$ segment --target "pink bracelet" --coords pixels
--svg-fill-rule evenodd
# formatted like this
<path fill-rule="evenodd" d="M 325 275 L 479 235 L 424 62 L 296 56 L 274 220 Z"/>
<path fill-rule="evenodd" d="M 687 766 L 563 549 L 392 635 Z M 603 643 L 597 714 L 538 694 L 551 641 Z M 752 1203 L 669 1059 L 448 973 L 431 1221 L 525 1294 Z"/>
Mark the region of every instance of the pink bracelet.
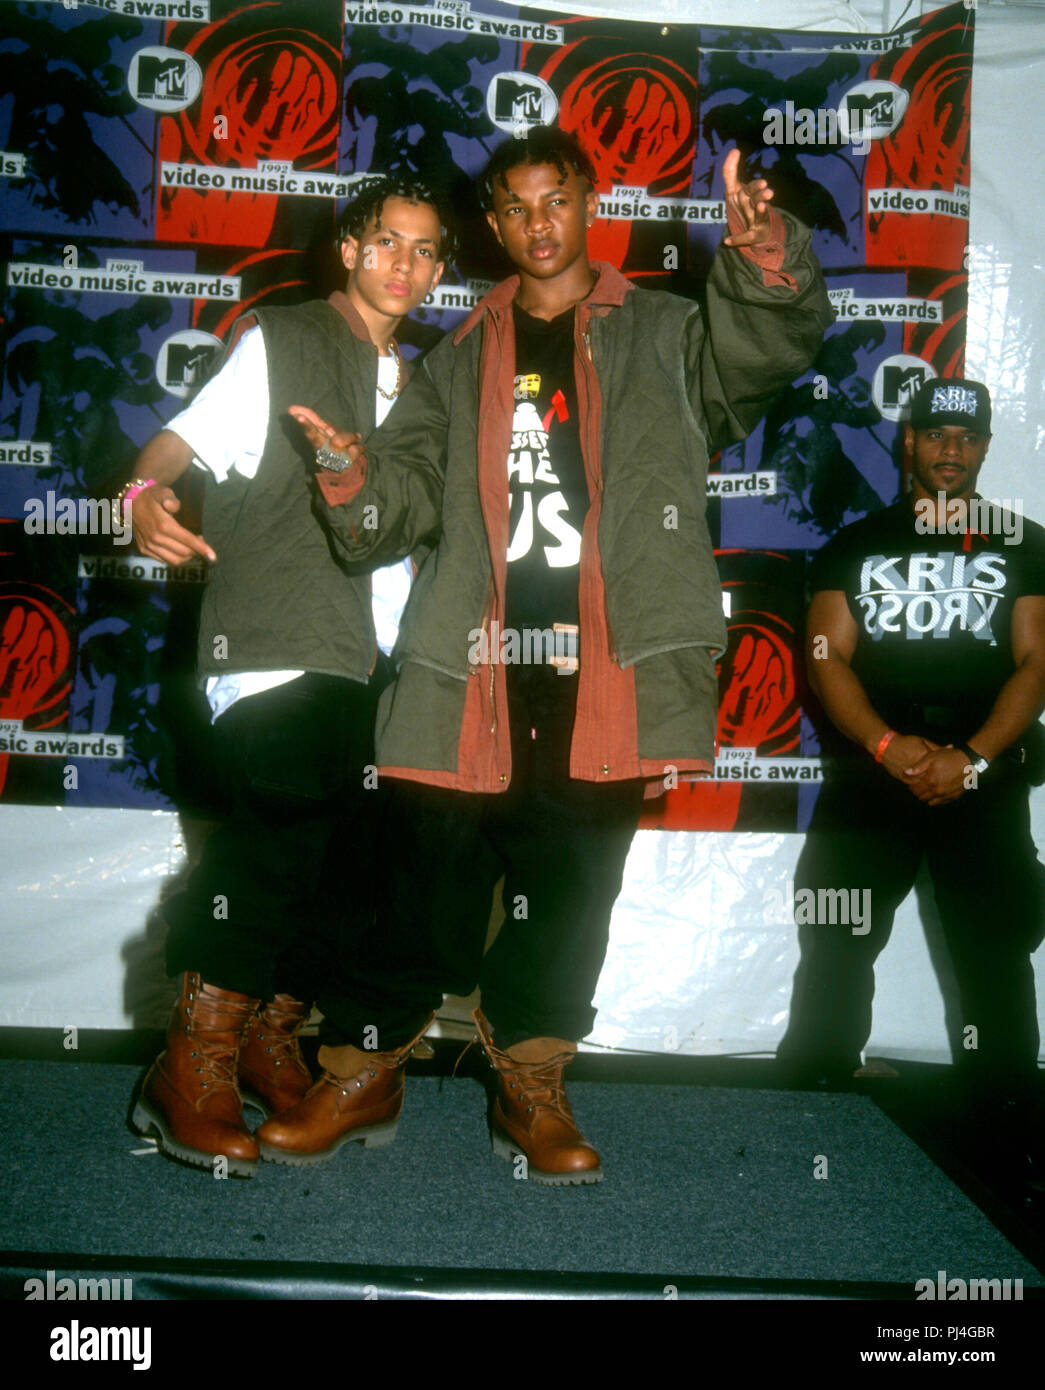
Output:
<path fill-rule="evenodd" d="M 120 490 L 118 497 L 121 515 L 125 516 L 125 504 L 131 501 L 134 497 L 147 488 L 157 485 L 157 481 L 152 478 L 147 479 L 133 479 Z"/>
<path fill-rule="evenodd" d="M 889 744 L 896 735 L 896 730 L 888 730 L 878 745 L 874 755 L 874 759 L 876 763 L 881 763 L 885 751 Z"/>

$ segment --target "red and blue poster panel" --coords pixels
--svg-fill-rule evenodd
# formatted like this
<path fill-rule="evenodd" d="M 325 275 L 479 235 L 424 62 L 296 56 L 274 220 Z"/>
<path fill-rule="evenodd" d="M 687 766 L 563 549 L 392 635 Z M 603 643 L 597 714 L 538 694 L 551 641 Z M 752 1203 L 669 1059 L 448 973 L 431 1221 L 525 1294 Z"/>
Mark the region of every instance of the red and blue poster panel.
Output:
<path fill-rule="evenodd" d="M 473 182 L 499 143 L 525 125 L 556 121 L 576 134 L 594 158 L 601 204 L 589 247 L 640 284 L 697 297 L 724 226 L 722 159 L 737 144 L 749 175 L 769 178 L 778 203 L 809 224 L 838 316 L 815 363 L 772 408 L 750 438 L 712 461 L 707 504 L 730 636 L 720 670 L 719 757 L 714 782 L 672 790 L 649 810 L 648 825 L 718 829 L 803 829 L 821 772 L 800 660 L 806 557 L 842 525 L 895 499 L 900 486 L 896 421 L 925 378 L 961 371 L 965 337 L 972 14 L 955 4 L 879 37 L 629 22 L 464 0 L 391 5 L 314 0 L 80 0 L 80 4 L 8 3 L 0 46 L 4 352 L 0 402 L 0 798 L 10 801 L 165 808 L 205 799 L 207 715 L 191 673 L 193 634 L 206 566 L 170 570 L 138 556 L 103 503 L 128 478 L 139 448 L 184 405 L 241 311 L 326 294 L 337 283 L 332 234 L 345 199 L 373 171 L 411 172 L 448 188 L 467 229 L 459 262 L 403 329 L 408 353 L 423 350 L 456 325 L 507 268 L 479 211 Z"/>

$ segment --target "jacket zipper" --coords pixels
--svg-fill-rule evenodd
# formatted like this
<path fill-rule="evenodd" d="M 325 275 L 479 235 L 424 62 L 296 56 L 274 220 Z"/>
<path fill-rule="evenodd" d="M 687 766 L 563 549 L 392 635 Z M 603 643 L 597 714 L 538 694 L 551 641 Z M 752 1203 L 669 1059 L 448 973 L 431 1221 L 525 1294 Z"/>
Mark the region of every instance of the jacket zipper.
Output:
<path fill-rule="evenodd" d="M 491 659 L 489 663 L 490 672 L 489 697 L 491 712 L 491 720 L 490 731 L 492 735 L 496 733 L 497 724 L 495 698 L 495 671 L 492 651 L 490 649 L 489 639 L 487 639 L 487 649 Z M 481 626 L 481 631 L 487 634 L 492 618 L 492 611 L 494 596 L 494 582 L 491 574 L 488 587 Z"/>
<path fill-rule="evenodd" d="M 594 361 L 592 349 L 590 318 L 582 331 L 582 338 L 591 368 L 591 372 L 594 377 Z M 610 648 L 612 660 L 619 666 L 619 659 L 616 651 L 615 640 L 607 611 L 605 617 L 607 638 Z M 600 502 L 604 491 L 604 483 L 600 468 L 597 485 Z"/>

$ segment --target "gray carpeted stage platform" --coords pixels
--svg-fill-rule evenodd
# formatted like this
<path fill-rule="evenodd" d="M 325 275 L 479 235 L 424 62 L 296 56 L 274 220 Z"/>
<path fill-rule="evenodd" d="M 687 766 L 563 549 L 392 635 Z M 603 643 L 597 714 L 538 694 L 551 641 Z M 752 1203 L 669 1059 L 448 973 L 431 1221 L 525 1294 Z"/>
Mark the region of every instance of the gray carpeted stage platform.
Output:
<path fill-rule="evenodd" d="M 54 1267 L 49 1255 L 100 1257 L 115 1271 L 121 1260 L 242 1262 L 246 1280 L 254 1263 L 366 1268 L 454 1271 L 467 1287 L 468 1271 L 631 1276 L 647 1281 L 830 1281 L 911 1288 L 920 1277 L 1022 1278 L 1025 1291 L 1045 1286 L 1045 1280 L 906 1136 L 865 1097 L 679 1086 L 573 1083 L 570 1092 L 580 1124 L 602 1152 L 606 1180 L 599 1186 L 550 1190 L 513 1178 L 513 1166 L 490 1154 L 483 1088 L 475 1081 L 408 1077 L 406 1107 L 394 1145 L 369 1152 L 350 1144 L 328 1163 L 303 1170 L 264 1164 L 255 1179 L 220 1181 L 157 1155 L 125 1126 L 138 1067 L 5 1060 L 0 1067 L 5 1104 L 0 1118 L 6 1202 L 0 1220 L 0 1248 L 40 1255 L 40 1268 Z"/>

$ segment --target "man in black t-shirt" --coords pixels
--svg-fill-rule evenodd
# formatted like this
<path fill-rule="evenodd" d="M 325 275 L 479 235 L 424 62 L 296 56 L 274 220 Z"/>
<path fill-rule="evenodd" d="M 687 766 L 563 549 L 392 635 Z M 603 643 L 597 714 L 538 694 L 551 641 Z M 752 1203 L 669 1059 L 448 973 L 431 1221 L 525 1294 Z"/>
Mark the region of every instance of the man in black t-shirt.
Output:
<path fill-rule="evenodd" d="M 974 487 L 990 441 L 990 399 L 985 385 L 964 380 L 932 380 L 917 394 L 903 436 L 912 474 L 912 490 L 891 507 L 844 529 L 819 553 L 812 568 L 807 641 L 808 677 L 834 727 L 825 736 L 825 780 L 796 872 L 794 894 L 802 960 L 796 972 L 789 1025 L 777 1053 L 785 1075 L 795 1084 L 851 1078 L 870 1032 L 875 960 L 888 940 L 896 908 L 909 892 L 924 855 L 961 994 L 961 1070 L 979 1095 L 1023 1095 L 1034 1087 L 1039 1039 L 1031 955 L 1043 937 L 1043 872 L 1030 836 L 1025 755 L 1045 700 L 1045 529 L 977 496 Z"/>
<path fill-rule="evenodd" d="M 810 363 L 829 320 L 829 305 L 806 228 L 774 207 L 765 180 L 740 181 L 738 150 L 722 164 L 729 235 L 711 267 L 704 307 L 670 294 L 635 288 L 610 265 L 589 261 L 587 237 L 600 205 L 592 162 L 566 131 L 535 126 L 496 151 L 481 185 L 489 223 L 516 273 L 486 294 L 462 325 L 429 354 L 404 396 L 407 416 L 361 442 L 306 410 L 292 411 L 320 453 L 316 496 L 340 553 L 353 565 L 424 544 L 431 549 L 412 591 L 395 656 L 397 676 L 378 717 L 377 766 L 392 784 L 378 878 L 384 884 L 375 930 L 352 966 L 360 1036 L 352 1048 L 321 1058 L 325 1076 L 298 1108 L 258 1131 L 264 1156 L 286 1164 L 322 1161 L 351 1138 L 374 1139 L 375 1096 L 384 1104 L 381 1137 L 390 1137 L 401 1102 L 403 1049 L 446 992 L 483 994 L 475 1025 L 498 1080 L 490 1127 L 496 1154 L 526 1162 L 515 1171 L 546 1185 L 590 1184 L 602 1178 L 600 1156 L 579 1132 L 566 1098 L 563 1073 L 596 1017 L 592 1000 L 644 790 L 663 790 L 666 778 L 711 771 L 717 687 L 713 656 L 725 643 L 721 594 L 704 513 L 707 450 L 751 430 L 771 398 Z M 505 922 L 484 955 L 492 892 L 502 875 Z"/>

